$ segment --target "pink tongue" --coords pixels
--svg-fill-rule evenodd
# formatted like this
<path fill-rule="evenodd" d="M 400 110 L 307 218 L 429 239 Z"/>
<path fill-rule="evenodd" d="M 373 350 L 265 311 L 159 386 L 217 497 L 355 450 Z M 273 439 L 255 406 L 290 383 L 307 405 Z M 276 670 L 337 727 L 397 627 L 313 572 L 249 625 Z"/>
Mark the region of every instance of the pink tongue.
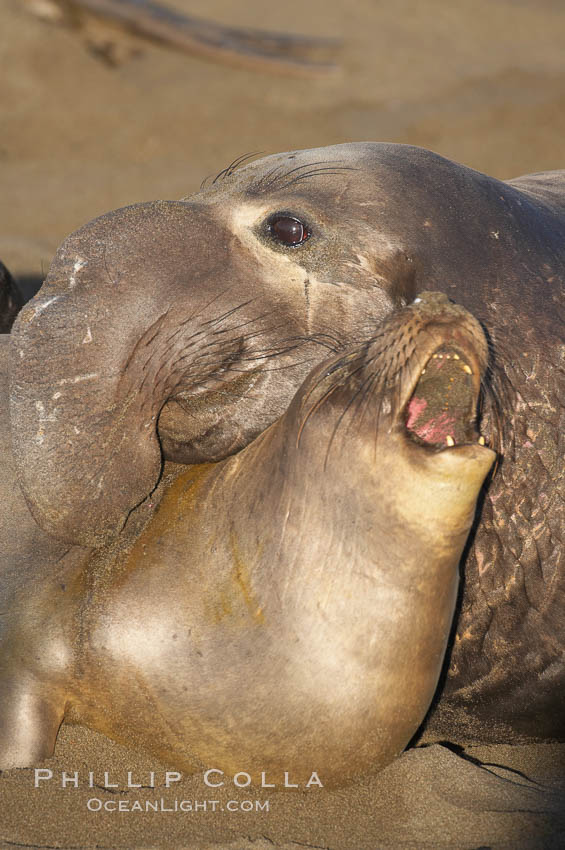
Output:
<path fill-rule="evenodd" d="M 409 403 L 407 410 L 408 414 L 406 423 L 406 427 L 415 433 L 423 440 L 430 443 L 445 443 L 446 436 L 455 434 L 456 424 L 456 418 L 447 412 L 443 411 L 436 416 L 424 415 L 429 404 L 426 399 L 413 396 Z"/>

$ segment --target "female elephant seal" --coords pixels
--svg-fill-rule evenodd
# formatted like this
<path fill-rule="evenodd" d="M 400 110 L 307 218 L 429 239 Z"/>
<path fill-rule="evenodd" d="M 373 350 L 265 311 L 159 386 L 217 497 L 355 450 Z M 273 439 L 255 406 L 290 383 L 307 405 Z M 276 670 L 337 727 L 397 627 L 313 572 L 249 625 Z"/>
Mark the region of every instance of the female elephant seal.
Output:
<path fill-rule="evenodd" d="M 219 459 L 242 448 L 285 412 L 300 383 L 326 352 L 368 338 L 380 320 L 410 302 L 419 289 L 440 289 L 480 319 L 490 339 L 494 404 L 487 399 L 482 412 L 481 430 L 500 453 L 500 463 L 483 501 L 479 523 L 465 558 L 463 591 L 442 694 L 427 723 L 428 734 L 458 740 L 565 739 L 565 718 L 562 708 L 565 674 L 563 503 L 563 271 L 565 260 L 565 172 L 539 174 L 503 183 L 416 147 L 362 143 L 275 155 L 244 166 L 228 168 L 197 195 L 184 201 L 141 204 L 103 216 L 69 237 L 59 251 L 43 289 L 17 319 L 12 336 L 12 421 L 19 482 L 35 519 L 51 536 L 83 545 L 100 544 L 118 534 L 131 511 L 146 498 L 159 479 L 162 458 L 191 463 Z M 7 516 L 3 539 L 11 540 L 18 530 Z"/>
<path fill-rule="evenodd" d="M 167 489 L 152 519 L 126 552 L 107 551 L 66 566 L 64 557 L 47 576 L 11 599 L 3 651 L 4 665 L 26 679 L 14 682 L 15 698 L 25 701 L 29 724 L 12 729 L 0 740 L 3 764 L 30 764 L 51 752 L 62 717 L 100 730 L 115 740 L 136 744 L 182 770 L 214 765 L 228 773 L 244 769 L 259 783 L 263 772 L 282 786 L 285 772 L 302 784 L 315 772 L 326 786 L 387 763 L 404 748 L 423 719 L 437 684 L 456 600 L 459 561 L 472 523 L 477 496 L 496 454 L 478 441 L 474 425 L 481 378 L 487 359 L 487 344 L 479 323 L 441 294 L 424 293 L 414 304 L 389 317 L 370 340 L 324 362 L 307 378 L 283 417 L 242 452 L 219 463 L 189 468 Z M 47 629 L 34 629 L 38 611 L 51 613 Z M 8 713 L 10 696 L 4 690 L 1 708 Z"/>

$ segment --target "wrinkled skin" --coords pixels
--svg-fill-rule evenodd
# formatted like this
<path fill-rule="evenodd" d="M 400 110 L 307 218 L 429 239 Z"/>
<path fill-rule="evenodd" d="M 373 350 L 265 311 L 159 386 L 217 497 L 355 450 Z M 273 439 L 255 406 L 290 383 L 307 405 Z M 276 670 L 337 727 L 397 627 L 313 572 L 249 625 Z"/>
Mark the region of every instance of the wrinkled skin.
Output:
<path fill-rule="evenodd" d="M 9 683 L 0 702 L 5 717 L 14 704 L 27 719 L 0 736 L 0 766 L 31 764 L 50 753 L 60 721 L 80 722 L 127 744 L 133 743 L 179 769 L 211 766 L 234 774 L 244 766 L 258 785 L 263 771 L 280 786 L 286 772 L 305 785 L 315 770 L 325 786 L 340 784 L 355 776 L 384 766 L 403 750 L 423 719 L 437 684 L 457 596 L 458 564 L 473 520 L 477 496 L 496 454 L 478 443 L 472 424 L 488 352 L 483 330 L 472 316 L 439 293 L 424 293 L 413 305 L 391 315 L 369 341 L 324 361 L 306 380 L 283 417 L 242 452 L 219 463 L 188 468 L 167 487 L 153 516 L 126 551 L 115 547 L 87 556 L 75 548 L 60 558 L 56 576 L 39 577 L 10 600 L 1 657 Z M 407 407 L 416 389 L 419 404 L 441 399 L 463 440 L 453 447 L 418 442 L 405 425 Z M 445 362 L 446 345 L 457 361 Z"/>
<path fill-rule="evenodd" d="M 562 269 L 565 258 L 565 173 L 555 172 L 502 183 L 421 149 L 367 142 L 273 156 L 231 172 L 188 201 L 144 204 L 106 215 L 72 235 L 61 247 L 42 291 L 22 312 L 13 331 L 11 411 L 19 480 L 35 519 L 49 534 L 74 544 L 97 545 L 116 537 L 130 513 L 158 483 L 163 456 L 184 462 L 217 460 L 240 449 L 283 413 L 302 379 L 326 351 L 369 336 L 376 324 L 424 288 L 444 291 L 482 320 L 491 344 L 493 382 L 500 405 L 485 404 L 481 429 L 500 451 L 500 463 L 483 500 L 476 532 L 466 555 L 460 609 L 439 699 L 428 719 L 427 734 L 457 740 L 565 739 L 565 718 L 561 709 L 565 675 L 563 527 Z M 265 224 L 276 211 L 290 213 L 310 227 L 311 237 L 292 249 L 274 241 Z"/>

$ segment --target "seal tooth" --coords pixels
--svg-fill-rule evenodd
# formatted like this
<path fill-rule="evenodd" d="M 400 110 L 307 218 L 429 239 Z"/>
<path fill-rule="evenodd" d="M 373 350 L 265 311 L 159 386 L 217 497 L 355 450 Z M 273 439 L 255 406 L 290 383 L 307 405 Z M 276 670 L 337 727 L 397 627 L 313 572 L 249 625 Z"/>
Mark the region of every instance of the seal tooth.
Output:
<path fill-rule="evenodd" d="M 460 360 L 460 356 L 456 353 L 453 354 L 453 359 L 458 360 Z"/>
<path fill-rule="evenodd" d="M 447 435 L 446 438 L 446 444 L 451 447 L 455 445 L 455 442 L 452 436 L 451 435 Z"/>
<path fill-rule="evenodd" d="M 485 439 L 481 434 L 478 439 L 478 443 L 483 446 L 485 445 Z"/>
<path fill-rule="evenodd" d="M 472 374 L 472 370 L 470 366 L 469 365 L 465 363 L 464 365 L 463 363 L 463 370 L 468 374 Z"/>

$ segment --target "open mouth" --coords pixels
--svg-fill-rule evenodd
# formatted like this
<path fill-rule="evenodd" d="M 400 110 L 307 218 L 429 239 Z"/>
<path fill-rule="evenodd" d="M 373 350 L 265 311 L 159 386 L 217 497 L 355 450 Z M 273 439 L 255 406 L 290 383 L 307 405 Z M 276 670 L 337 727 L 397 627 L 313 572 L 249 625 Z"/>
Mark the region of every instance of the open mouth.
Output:
<path fill-rule="evenodd" d="M 478 367 L 474 356 L 450 345 L 443 345 L 432 353 L 421 372 L 411 396 L 404 408 L 404 421 L 406 432 L 415 443 L 438 450 L 460 445 L 476 444 L 485 445 L 485 438 L 479 435 L 476 426 L 478 393 L 480 384 Z"/>

